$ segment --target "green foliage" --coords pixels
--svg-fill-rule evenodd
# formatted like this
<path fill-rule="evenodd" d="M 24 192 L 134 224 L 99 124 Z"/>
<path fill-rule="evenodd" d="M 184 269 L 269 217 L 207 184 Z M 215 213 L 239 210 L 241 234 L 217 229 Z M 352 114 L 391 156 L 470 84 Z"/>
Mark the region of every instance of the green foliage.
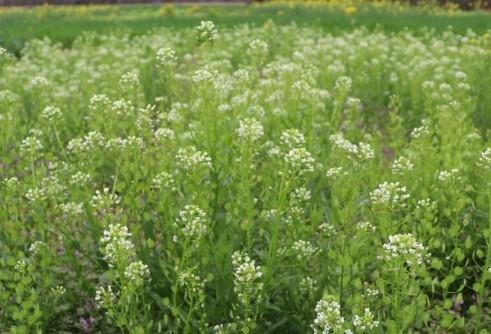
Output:
<path fill-rule="evenodd" d="M 32 40 L 22 49 L 20 59 L 0 52 L 0 175 L 0 305 L 0 332 L 25 333 L 63 332 L 138 333 L 341 333 L 482 332 L 489 327 L 491 248 L 491 150 L 485 113 L 491 106 L 481 93 L 489 88 L 490 33 L 442 31 L 426 28 L 393 32 L 362 28 L 331 35 L 320 29 L 270 23 L 262 27 L 239 25 L 230 28 L 207 22 L 197 29 L 159 30 L 138 36 L 86 33 L 74 40 L 70 50 L 50 40 Z"/>

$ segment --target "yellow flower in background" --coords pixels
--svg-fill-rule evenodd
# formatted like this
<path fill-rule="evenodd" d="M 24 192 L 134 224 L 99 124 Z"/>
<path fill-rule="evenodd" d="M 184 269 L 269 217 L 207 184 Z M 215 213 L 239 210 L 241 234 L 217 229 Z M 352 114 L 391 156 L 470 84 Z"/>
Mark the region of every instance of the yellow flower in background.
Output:
<path fill-rule="evenodd" d="M 356 13 L 357 9 L 356 6 L 349 6 L 344 8 L 344 13 L 349 16 L 355 13 Z"/>

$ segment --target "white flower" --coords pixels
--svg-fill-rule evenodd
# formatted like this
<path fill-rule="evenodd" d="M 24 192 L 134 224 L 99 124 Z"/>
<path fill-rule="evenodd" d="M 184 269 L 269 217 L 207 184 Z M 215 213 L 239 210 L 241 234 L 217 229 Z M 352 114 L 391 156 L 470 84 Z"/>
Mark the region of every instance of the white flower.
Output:
<path fill-rule="evenodd" d="M 406 187 L 400 185 L 399 182 L 391 183 L 385 182 L 381 184 L 377 188 L 370 193 L 370 198 L 373 204 L 385 205 L 391 208 L 396 206 L 405 207 L 406 205 L 404 202 L 410 197 L 406 192 Z"/>
<path fill-rule="evenodd" d="M 27 193 L 25 195 L 26 199 L 31 202 L 34 203 L 42 202 L 43 201 L 47 199 L 47 195 L 45 189 L 43 188 L 30 188 L 32 189 L 28 189 Z"/>
<path fill-rule="evenodd" d="M 377 229 L 376 228 L 374 225 L 367 221 L 363 221 L 365 222 L 359 222 L 356 227 L 359 231 L 373 232 Z"/>
<path fill-rule="evenodd" d="M 430 134 L 430 130 L 428 124 L 429 123 L 425 120 L 424 119 L 421 126 L 413 129 L 411 133 L 411 138 L 415 139 L 425 137 L 423 136 L 427 136 Z"/>
<path fill-rule="evenodd" d="M 105 308 L 111 305 L 115 300 L 117 295 L 113 292 L 111 284 L 106 287 L 101 286 L 96 290 L 95 301 L 98 306 L 98 307 Z"/>
<path fill-rule="evenodd" d="M 196 39 L 199 45 L 208 42 L 213 42 L 217 39 L 218 35 L 218 32 L 216 28 L 214 23 L 211 21 L 201 21 L 200 25 L 196 28 Z"/>
<path fill-rule="evenodd" d="M 75 217 L 79 216 L 83 214 L 83 203 L 67 202 L 69 203 L 60 204 L 60 208 L 64 214 L 68 216 Z"/>
<path fill-rule="evenodd" d="M 168 128 L 160 128 L 156 130 L 155 129 L 154 136 L 157 141 L 171 140 L 175 139 L 175 133 L 172 129 Z"/>
<path fill-rule="evenodd" d="M 205 82 L 209 82 L 215 77 L 216 73 L 212 72 L 211 73 L 207 67 L 205 67 L 196 71 L 195 71 L 192 77 L 193 82 L 198 83 Z"/>
<path fill-rule="evenodd" d="M 125 265 L 129 259 L 133 257 L 135 253 L 134 249 L 134 245 L 130 239 L 131 235 L 128 231 L 127 227 L 119 224 L 110 224 L 103 234 L 103 236 L 100 241 L 102 245 L 101 251 L 104 259 L 109 265 L 111 267 L 122 264 Z"/>
<path fill-rule="evenodd" d="M 281 145 L 288 149 L 299 148 L 304 147 L 305 145 L 305 140 L 304 136 L 299 130 L 295 129 L 289 129 L 282 132 L 280 137 L 280 141 Z"/>
<path fill-rule="evenodd" d="M 45 119 L 51 122 L 55 122 L 61 119 L 62 118 L 62 114 L 59 108 L 51 106 L 46 106 L 41 113 L 41 116 Z"/>
<path fill-rule="evenodd" d="M 175 181 L 174 180 L 172 175 L 166 172 L 162 172 L 158 174 L 152 179 L 152 183 L 151 188 L 157 190 L 165 190 L 176 191 Z"/>
<path fill-rule="evenodd" d="M 353 320 L 353 326 L 360 331 L 371 330 L 379 326 L 379 321 L 374 320 L 374 316 L 371 312 L 369 308 L 365 308 L 364 313 L 364 314 L 360 316 L 355 314 Z"/>
<path fill-rule="evenodd" d="M 53 294 L 57 297 L 59 297 L 63 296 L 66 292 L 66 288 L 60 285 L 56 285 L 58 286 L 53 287 L 50 289 Z"/>
<path fill-rule="evenodd" d="M 43 148 L 43 146 L 38 138 L 33 136 L 31 136 L 24 139 L 23 139 L 20 145 L 20 152 L 27 157 L 34 156 L 38 154 Z"/>
<path fill-rule="evenodd" d="M 124 273 L 125 278 L 131 281 L 138 282 L 144 279 L 150 275 L 150 273 L 147 265 L 138 260 L 129 264 L 125 270 Z"/>
<path fill-rule="evenodd" d="M 187 171 L 191 171 L 195 168 L 201 166 L 207 168 L 211 168 L 211 159 L 207 153 L 202 151 L 199 151 L 196 147 L 192 146 L 187 146 L 189 147 L 180 148 L 176 156 L 176 164 L 180 167 Z"/>
<path fill-rule="evenodd" d="M 205 212 L 198 207 L 194 205 L 186 205 L 179 213 L 175 225 L 180 228 L 185 238 L 189 240 L 194 240 L 196 241 L 200 239 L 204 236 L 208 229 L 208 220 Z"/>
<path fill-rule="evenodd" d="M 296 256 L 296 258 L 300 261 L 305 260 L 307 261 L 318 252 L 318 248 L 313 245 L 309 242 L 304 240 L 299 240 L 294 242 L 292 246 L 292 250 Z"/>
<path fill-rule="evenodd" d="M 341 316 L 340 305 L 333 296 L 329 295 L 325 295 L 317 304 L 315 308 L 316 316 L 313 323 L 311 327 L 313 328 L 314 334 L 327 334 L 333 332 L 337 332 L 341 331 L 344 323 L 344 317 Z"/>
<path fill-rule="evenodd" d="M 438 176 L 438 180 L 442 182 L 446 182 L 452 180 L 452 181 L 459 180 L 460 178 L 460 176 L 458 176 L 459 170 L 455 168 L 454 169 L 448 170 L 444 170 L 439 172 Z"/>
<path fill-rule="evenodd" d="M 248 54 L 252 56 L 258 57 L 262 57 L 266 55 L 269 51 L 269 48 L 267 43 L 259 39 L 255 39 L 249 43 L 249 48 L 247 51 Z"/>
<path fill-rule="evenodd" d="M 408 159 L 404 157 L 400 157 L 394 161 L 392 167 L 392 172 L 397 175 L 401 175 L 405 173 L 414 169 L 414 164 Z"/>
<path fill-rule="evenodd" d="M 30 245 L 29 250 L 29 251 L 33 257 L 34 256 L 37 255 L 41 248 L 43 248 L 47 245 L 42 241 L 36 241 Z"/>
<path fill-rule="evenodd" d="M 252 118 L 248 118 L 239 121 L 239 126 L 237 130 L 236 129 L 237 134 L 241 139 L 252 142 L 256 141 L 264 135 L 264 130 L 262 124 L 256 120 Z"/>
<path fill-rule="evenodd" d="M 314 171 L 314 166 L 315 160 L 308 151 L 304 148 L 292 148 L 289 152 L 285 154 L 283 158 L 286 163 L 288 167 L 288 173 L 294 174 L 303 175 Z"/>
<path fill-rule="evenodd" d="M 255 265 L 255 261 L 251 259 L 248 255 L 237 251 L 232 256 L 232 263 L 234 267 L 234 290 L 242 304 L 247 305 L 250 299 L 256 297 L 260 294 L 264 284 L 258 281 L 262 278 L 262 273 L 260 267 Z"/>
<path fill-rule="evenodd" d="M 192 269 L 188 269 L 178 274 L 178 280 L 180 285 L 186 288 L 186 291 L 194 295 L 200 295 L 204 299 L 204 293 L 205 285 L 207 281 L 206 279 L 202 279 L 197 275 L 193 273 Z M 201 305 L 204 307 L 204 304 Z"/>
<path fill-rule="evenodd" d="M 93 208 L 97 210 L 106 209 L 111 207 L 120 203 L 120 198 L 117 194 L 113 193 L 110 192 L 109 188 L 104 188 L 102 193 L 98 190 L 97 189 L 94 195 L 93 195 L 91 199 L 90 204 Z"/>
<path fill-rule="evenodd" d="M 424 246 L 416 240 L 414 236 L 408 233 L 409 234 L 398 234 L 389 236 L 388 242 L 383 244 L 383 250 L 384 256 L 382 257 L 386 260 L 402 260 L 411 267 L 414 266 L 423 264 L 425 260 L 426 256 L 426 250 Z"/>
<path fill-rule="evenodd" d="M 346 154 L 349 159 L 369 160 L 374 157 L 374 152 L 370 145 L 362 142 L 357 145 L 350 142 L 349 140 L 345 139 L 342 133 L 338 133 L 330 136 L 329 139 L 335 148 L 342 151 Z"/>
<path fill-rule="evenodd" d="M 127 72 L 121 76 L 120 82 L 119 82 L 121 86 L 128 86 L 132 87 L 137 86 L 139 85 L 139 81 L 138 74 L 134 72 Z"/>
<path fill-rule="evenodd" d="M 341 75 L 335 82 L 334 89 L 343 93 L 346 93 L 350 91 L 352 86 L 352 80 L 350 77 L 342 76 Z"/>
<path fill-rule="evenodd" d="M 69 183 L 72 185 L 82 186 L 88 183 L 90 180 L 91 179 L 90 174 L 81 172 L 82 171 L 77 171 L 76 173 L 71 176 Z"/>
<path fill-rule="evenodd" d="M 107 96 L 103 94 L 98 94 L 100 95 L 94 95 L 90 98 L 89 105 L 89 109 L 94 111 L 99 109 L 104 110 L 104 109 L 109 107 L 111 103 L 111 102 Z"/>
<path fill-rule="evenodd" d="M 343 167 L 332 167 L 327 170 L 326 175 L 329 178 L 334 178 L 337 176 L 343 175 L 347 175 L 349 174 L 345 171 L 343 171 Z"/>
<path fill-rule="evenodd" d="M 299 284 L 299 289 L 302 294 L 308 296 L 312 296 L 316 290 L 317 288 L 318 283 L 316 279 L 309 277 L 305 277 L 304 279 L 303 277 Z"/>
<path fill-rule="evenodd" d="M 491 147 L 488 147 L 482 152 L 476 164 L 480 167 L 486 169 L 491 169 Z"/>
<path fill-rule="evenodd" d="M 157 62 L 160 66 L 174 66 L 177 62 L 177 58 L 176 53 L 172 48 L 168 47 L 160 48 L 157 52 L 156 58 Z"/>
<path fill-rule="evenodd" d="M 17 261 L 14 267 L 15 271 L 20 274 L 24 274 L 27 270 L 28 263 L 26 259 L 21 259 Z"/>

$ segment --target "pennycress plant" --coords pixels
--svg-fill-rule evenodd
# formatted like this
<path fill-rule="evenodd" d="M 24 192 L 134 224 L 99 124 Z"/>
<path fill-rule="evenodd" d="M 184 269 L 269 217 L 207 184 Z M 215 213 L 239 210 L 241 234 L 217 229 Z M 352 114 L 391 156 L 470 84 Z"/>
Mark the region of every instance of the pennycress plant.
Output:
<path fill-rule="evenodd" d="M 195 27 L 157 30 L 138 36 L 84 33 L 67 49 L 46 39 L 28 42 L 17 58 L 0 48 L 0 270 L 0 332 L 25 333 L 57 332 L 190 333 L 328 333 L 485 332 L 489 325 L 489 287 L 491 275 L 490 192 L 489 98 L 485 93 L 489 87 L 489 34 L 438 32 L 426 28 L 396 32 L 364 28 L 332 34 L 299 25 L 219 26 L 205 20 Z"/>

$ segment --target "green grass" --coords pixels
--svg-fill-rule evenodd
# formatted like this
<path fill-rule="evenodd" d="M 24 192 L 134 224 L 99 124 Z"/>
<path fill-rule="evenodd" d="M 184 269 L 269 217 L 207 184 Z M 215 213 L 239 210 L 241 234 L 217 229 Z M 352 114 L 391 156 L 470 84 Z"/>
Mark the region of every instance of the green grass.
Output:
<path fill-rule="evenodd" d="M 65 47 L 69 47 L 77 36 L 84 31 L 94 31 L 98 33 L 118 33 L 125 32 L 135 35 L 141 35 L 152 29 L 162 27 L 180 28 L 194 26 L 202 20 L 212 20 L 222 27 L 228 27 L 238 24 L 262 25 L 271 19 L 277 24 L 287 24 L 294 22 L 300 25 L 319 27 L 331 32 L 351 29 L 362 26 L 372 29 L 379 27 L 389 31 L 400 31 L 406 28 L 418 29 L 424 26 L 441 31 L 451 25 L 458 32 L 465 32 L 468 28 L 479 33 L 491 29 L 490 14 L 482 12 L 452 13 L 435 13 L 431 10 L 416 8 L 405 8 L 379 9 L 371 7 L 360 8 L 356 13 L 350 16 L 345 14 L 341 8 L 322 6 L 250 5 L 162 7 L 155 5 L 137 5 L 133 6 L 53 7 L 41 7 L 33 9 L 5 9 L 0 12 L 0 44 L 17 54 L 28 40 L 48 37 L 54 41 L 61 42 Z"/>

